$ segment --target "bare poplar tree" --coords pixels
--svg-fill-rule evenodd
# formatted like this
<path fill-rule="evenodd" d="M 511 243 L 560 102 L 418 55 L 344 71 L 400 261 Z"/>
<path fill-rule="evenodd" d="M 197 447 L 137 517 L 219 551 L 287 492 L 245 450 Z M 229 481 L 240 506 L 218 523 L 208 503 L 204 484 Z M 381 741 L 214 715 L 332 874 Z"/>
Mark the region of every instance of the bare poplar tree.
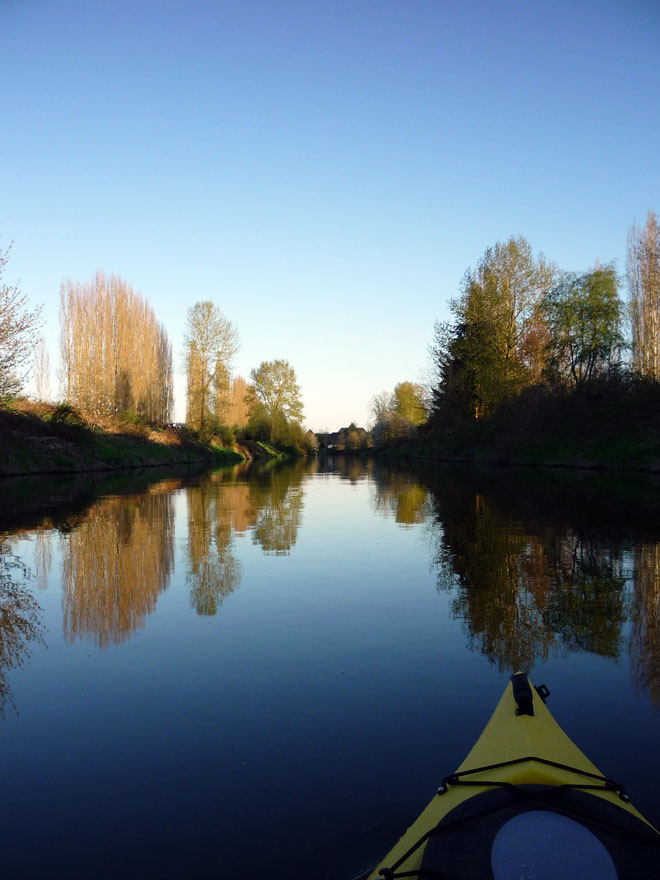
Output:
<path fill-rule="evenodd" d="M 634 223 L 629 233 L 627 251 L 627 274 L 629 290 L 629 303 L 632 337 L 633 369 L 645 376 L 660 380 L 660 227 L 655 213 L 649 210 L 644 227 L 640 228 Z"/>
<path fill-rule="evenodd" d="M 172 349 L 164 329 L 157 321 L 149 304 L 117 275 L 107 276 L 99 272 L 93 280 L 82 284 L 64 281 L 61 288 L 61 331 L 60 348 L 62 367 L 62 385 L 66 399 L 95 419 L 132 409 L 148 421 L 169 422 L 172 405 Z"/>
<path fill-rule="evenodd" d="M 37 330 L 40 323 L 41 306 L 30 311 L 27 307 L 27 297 L 21 293 L 17 285 L 6 285 L 3 280 L 4 270 L 9 258 L 11 244 L 6 250 L 0 250 L 0 397 L 12 396 L 20 391 L 29 371 L 29 364 L 36 341 Z"/>
<path fill-rule="evenodd" d="M 39 401 L 44 401 L 48 400 L 50 393 L 50 359 L 45 338 L 41 336 L 34 349 L 34 374 L 36 390 L 36 396 Z"/>
<path fill-rule="evenodd" d="M 191 427 L 203 432 L 220 419 L 219 405 L 227 391 L 232 360 L 239 348 L 238 332 L 211 301 L 196 302 L 187 312 L 184 339 L 187 379 L 187 410 L 186 421 Z"/>
<path fill-rule="evenodd" d="M 70 402 L 73 400 L 73 371 L 74 347 L 72 305 L 73 294 L 70 282 L 63 281 L 60 286 L 60 367 L 58 372 L 61 388 L 61 392 L 64 399 Z"/>
<path fill-rule="evenodd" d="M 373 423 L 375 424 L 386 419 L 395 408 L 395 402 L 392 393 L 384 390 L 372 396 L 369 407 Z"/>
<path fill-rule="evenodd" d="M 249 398 L 250 386 L 242 376 L 238 375 L 231 382 L 229 392 L 225 418 L 228 425 L 241 428 L 248 424 L 250 412 L 250 402 Z"/>
<path fill-rule="evenodd" d="M 157 372 L 157 399 L 155 403 L 157 410 L 160 414 L 160 420 L 164 423 L 170 420 L 174 405 L 174 398 L 172 364 L 172 345 L 164 326 L 160 325 L 158 335 Z"/>

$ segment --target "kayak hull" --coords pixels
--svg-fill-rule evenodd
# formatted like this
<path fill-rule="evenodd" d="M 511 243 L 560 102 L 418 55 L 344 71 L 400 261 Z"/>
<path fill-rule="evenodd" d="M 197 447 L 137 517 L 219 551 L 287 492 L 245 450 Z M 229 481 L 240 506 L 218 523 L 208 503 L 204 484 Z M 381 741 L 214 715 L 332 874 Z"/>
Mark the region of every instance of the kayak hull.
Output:
<path fill-rule="evenodd" d="M 606 848 L 615 873 L 600 872 L 601 879 L 640 876 L 640 865 L 660 865 L 660 835 L 628 800 L 622 788 L 606 778 L 558 725 L 538 691 L 520 674 L 509 683 L 482 734 L 456 772 L 444 780 L 442 788 L 378 866 L 369 874 L 369 880 L 425 871 L 412 876 L 440 876 L 506 880 L 511 862 L 511 877 L 524 877 L 529 843 L 537 832 L 547 853 L 537 856 L 534 877 L 543 878 L 542 860 L 562 865 L 562 859 L 579 859 L 582 852 L 596 866 L 602 846 Z M 628 869 L 626 852 L 639 854 L 636 864 Z M 518 847 L 520 854 L 507 852 L 504 840 L 510 836 L 509 849 Z M 614 826 L 614 838 L 602 829 Z M 616 841 L 623 838 L 623 858 Z M 518 701 L 522 687 L 526 702 Z M 562 873 L 563 880 L 569 880 L 570 874 Z"/>

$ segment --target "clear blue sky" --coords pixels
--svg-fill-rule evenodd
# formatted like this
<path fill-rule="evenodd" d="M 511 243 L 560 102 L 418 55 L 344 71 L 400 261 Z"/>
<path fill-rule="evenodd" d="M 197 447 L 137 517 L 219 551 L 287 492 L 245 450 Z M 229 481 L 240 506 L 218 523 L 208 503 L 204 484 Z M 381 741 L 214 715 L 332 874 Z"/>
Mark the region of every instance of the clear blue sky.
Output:
<path fill-rule="evenodd" d="M 59 282 L 90 279 L 98 268 L 119 273 L 147 298 L 180 352 L 185 311 L 195 300 L 212 299 L 238 328 L 242 345 L 234 369 L 245 376 L 264 359 L 287 358 L 302 384 L 307 426 L 317 429 L 366 422 L 371 394 L 423 375 L 435 319 L 445 319 L 464 272 L 494 242 L 519 233 L 563 268 L 577 270 L 614 258 L 623 272 L 627 230 L 650 209 L 660 210 L 660 2 L 656 0 L 491 0 L 240 0 L 176 0 L 1 0 L 0 53 L 2 68 L 0 247 L 15 242 L 5 280 L 18 280 L 32 303 L 43 303 L 51 361 L 57 359 Z M 177 374 L 178 417 L 183 418 L 183 376 Z"/>

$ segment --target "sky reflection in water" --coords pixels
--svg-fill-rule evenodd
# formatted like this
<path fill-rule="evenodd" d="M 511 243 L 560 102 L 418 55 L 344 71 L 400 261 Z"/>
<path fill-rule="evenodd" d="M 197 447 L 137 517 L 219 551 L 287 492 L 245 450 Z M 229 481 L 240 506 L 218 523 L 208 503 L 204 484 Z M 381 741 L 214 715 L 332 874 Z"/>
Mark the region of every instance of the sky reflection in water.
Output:
<path fill-rule="evenodd" d="M 0 700 L 5 761 L 2 845 L 7 872 L 25 876 L 193 876 L 292 877 L 314 868 L 314 877 L 346 878 L 380 854 L 432 794 L 439 779 L 458 764 L 486 721 L 507 676 L 520 666 L 550 686 L 553 713 L 605 772 L 625 781 L 639 807 L 658 823 L 660 773 L 651 759 L 660 729 L 659 528 L 653 515 L 657 486 L 649 479 L 555 472 L 440 468 L 409 471 L 355 458 L 155 479 L 155 474 L 90 487 L 89 478 L 40 485 L 39 506 L 18 503 L 36 497 L 24 481 L 7 481 L 1 563 Z"/>

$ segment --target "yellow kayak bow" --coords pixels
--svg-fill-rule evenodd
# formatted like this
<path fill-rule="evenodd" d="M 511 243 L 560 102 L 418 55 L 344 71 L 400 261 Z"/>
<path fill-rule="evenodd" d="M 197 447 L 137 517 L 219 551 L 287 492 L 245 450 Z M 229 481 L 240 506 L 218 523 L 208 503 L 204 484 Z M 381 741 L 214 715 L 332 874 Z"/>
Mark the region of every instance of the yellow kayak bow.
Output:
<path fill-rule="evenodd" d="M 425 880 L 617 880 L 660 877 L 660 834 L 631 804 L 622 786 L 605 777 L 563 731 L 544 704 L 549 692 L 544 685 L 534 689 L 525 674 L 513 675 L 483 733 L 456 772 L 445 778 L 436 796 L 367 879 L 418 878 Z"/>

